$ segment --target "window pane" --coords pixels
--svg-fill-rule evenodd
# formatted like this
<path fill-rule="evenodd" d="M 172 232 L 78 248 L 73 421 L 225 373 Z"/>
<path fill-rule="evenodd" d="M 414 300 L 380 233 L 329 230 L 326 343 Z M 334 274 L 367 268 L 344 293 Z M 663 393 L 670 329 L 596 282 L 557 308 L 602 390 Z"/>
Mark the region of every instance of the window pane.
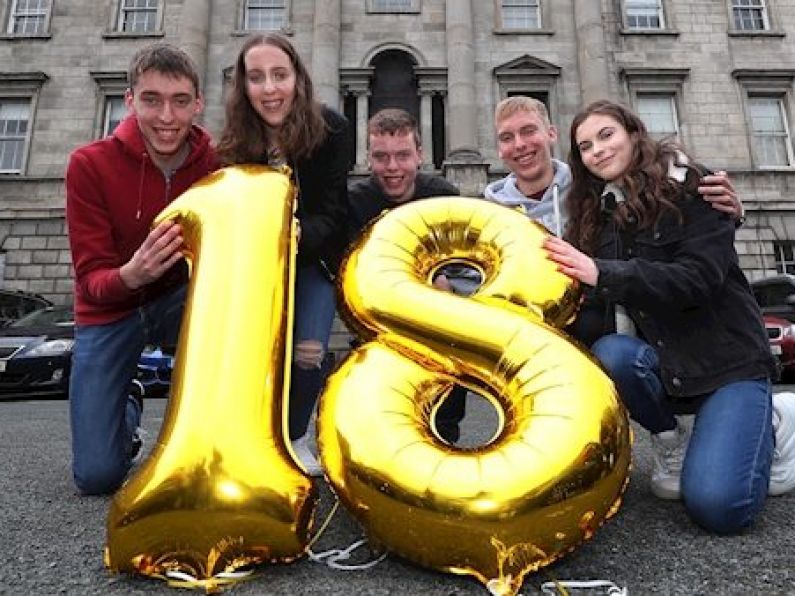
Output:
<path fill-rule="evenodd" d="M 11 17 L 9 31 L 15 34 L 24 35 L 33 35 L 45 32 L 46 19 L 49 9 L 50 0 L 17 0 L 12 6 Z"/>
<path fill-rule="evenodd" d="M 158 0 L 122 0 L 122 6 L 120 18 L 120 26 L 121 30 L 126 32 L 141 33 L 156 31 L 156 21 L 158 6 Z"/>
<path fill-rule="evenodd" d="M 733 15 L 735 28 L 739 30 L 767 30 L 766 8 L 763 0 L 733 0 Z"/>
<path fill-rule="evenodd" d="M 540 17 L 538 0 L 507 0 L 502 2 L 502 19 L 503 27 L 511 29 L 535 29 L 540 28 Z"/>
<path fill-rule="evenodd" d="M 652 136 L 657 139 L 672 136 L 678 135 L 678 125 L 676 113 L 674 97 L 670 95 L 639 95 L 637 98 L 637 111 Z"/>
<path fill-rule="evenodd" d="M 783 104 L 778 97 L 750 97 L 749 102 L 749 108 L 754 148 L 759 165 L 768 166 L 791 166 L 791 149 L 788 126 Z"/>
<path fill-rule="evenodd" d="M 107 136 L 111 134 L 127 114 L 127 109 L 122 96 L 107 97 L 105 104 L 105 112 L 102 136 Z"/>
<path fill-rule="evenodd" d="M 250 30 L 277 30 L 282 28 L 285 23 L 285 2 L 282 0 L 249 0 L 247 4 L 246 13 L 246 20 L 244 28 Z"/>
<path fill-rule="evenodd" d="M 627 0 L 625 2 L 627 27 L 635 29 L 657 29 L 662 28 L 663 24 L 662 17 L 662 8 L 660 0 Z"/>
<path fill-rule="evenodd" d="M 0 171 L 9 172 L 17 172 L 21 170 L 23 153 L 28 127 L 30 108 L 30 99 L 0 99 Z"/>
<path fill-rule="evenodd" d="M 794 244 L 791 242 L 774 242 L 776 267 L 778 273 L 782 273 L 795 274 L 795 260 L 793 257 L 793 248 Z M 780 304 L 784 303 L 790 292 L 790 288 L 786 288 L 782 295 L 778 297 Z"/>
<path fill-rule="evenodd" d="M 394 12 L 407 11 L 411 11 L 413 8 L 414 0 L 371 0 L 372 10 L 379 11 L 390 11 Z"/>

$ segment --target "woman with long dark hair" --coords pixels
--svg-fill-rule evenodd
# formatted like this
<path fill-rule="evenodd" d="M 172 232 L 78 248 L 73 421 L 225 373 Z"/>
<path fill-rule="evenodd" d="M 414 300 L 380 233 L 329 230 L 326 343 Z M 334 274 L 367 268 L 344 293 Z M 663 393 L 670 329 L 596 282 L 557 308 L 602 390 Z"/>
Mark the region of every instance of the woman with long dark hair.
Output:
<path fill-rule="evenodd" d="M 573 331 L 589 346 L 613 380 L 631 416 L 651 433 L 655 461 L 651 489 L 659 498 L 682 499 L 691 518 L 710 532 L 735 533 L 751 525 L 768 495 L 793 488 L 795 476 L 775 470 L 770 483 L 771 465 L 792 469 L 795 456 L 794 425 L 781 419 L 795 416 L 795 395 L 789 394 L 772 406 L 770 377 L 775 368 L 760 312 L 740 267 L 734 247 L 734 222 L 699 199 L 697 185 L 705 171 L 676 144 L 652 140 L 639 117 L 620 104 L 599 100 L 578 113 L 572 124 L 570 163 L 573 179 L 567 202 L 569 221 L 564 240 L 550 237 L 545 246 L 561 271 L 584 284 L 587 296 Z M 684 407 L 696 412 L 692 430 L 674 415 Z M 789 461 L 781 449 L 774 458 L 774 446 L 790 445 Z M 774 439 L 774 426 L 781 431 Z"/>
<path fill-rule="evenodd" d="M 322 369 L 335 312 L 334 277 L 340 255 L 345 246 L 348 214 L 347 195 L 348 143 L 347 122 L 344 116 L 316 101 L 311 79 L 301 58 L 287 39 L 277 34 L 250 36 L 242 46 L 235 62 L 233 78 L 226 105 L 226 121 L 217 149 L 222 165 L 253 163 L 290 166 L 299 192 L 297 213 L 300 229 L 295 294 L 294 348 L 290 397 L 289 430 L 297 454 L 311 475 L 321 474 L 319 465 L 307 447 L 305 434 L 322 382 Z"/>

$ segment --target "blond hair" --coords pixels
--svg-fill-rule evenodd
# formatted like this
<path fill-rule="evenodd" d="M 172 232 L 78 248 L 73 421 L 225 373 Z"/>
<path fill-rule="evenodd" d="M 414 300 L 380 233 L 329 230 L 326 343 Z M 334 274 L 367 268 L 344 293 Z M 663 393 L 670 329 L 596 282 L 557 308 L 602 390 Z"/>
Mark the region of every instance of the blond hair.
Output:
<path fill-rule="evenodd" d="M 496 107 L 494 117 L 495 124 L 519 112 L 527 112 L 537 114 L 547 128 L 551 126 L 547 109 L 543 102 L 531 97 L 525 96 L 512 96 L 504 99 L 499 102 Z"/>

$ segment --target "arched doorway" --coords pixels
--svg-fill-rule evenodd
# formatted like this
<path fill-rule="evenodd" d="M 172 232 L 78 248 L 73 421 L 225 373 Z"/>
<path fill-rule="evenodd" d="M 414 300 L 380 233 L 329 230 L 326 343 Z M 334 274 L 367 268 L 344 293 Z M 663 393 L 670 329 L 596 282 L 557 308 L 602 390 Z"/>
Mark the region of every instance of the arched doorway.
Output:
<path fill-rule="evenodd" d="M 419 111 L 420 105 L 416 78 L 414 72 L 415 60 L 411 55 L 401 50 L 390 49 L 379 53 L 371 61 L 371 65 L 374 69 L 368 113 L 368 118 L 378 111 L 385 108 L 400 108 L 409 112 L 419 121 L 420 115 Z"/>

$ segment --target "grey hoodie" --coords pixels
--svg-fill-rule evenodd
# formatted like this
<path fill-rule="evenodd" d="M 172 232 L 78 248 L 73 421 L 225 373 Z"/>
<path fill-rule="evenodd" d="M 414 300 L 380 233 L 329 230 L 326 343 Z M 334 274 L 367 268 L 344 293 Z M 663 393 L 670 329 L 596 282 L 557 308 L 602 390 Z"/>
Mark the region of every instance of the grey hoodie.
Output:
<path fill-rule="evenodd" d="M 517 178 L 513 173 L 488 185 L 485 190 L 485 198 L 512 208 L 518 208 L 526 215 L 542 224 L 551 232 L 559 236 L 563 233 L 566 224 L 565 199 L 571 183 L 571 174 L 568 165 L 561 161 L 552 158 L 552 163 L 554 171 L 553 181 L 546 190 L 540 201 L 527 198 L 516 186 Z"/>

